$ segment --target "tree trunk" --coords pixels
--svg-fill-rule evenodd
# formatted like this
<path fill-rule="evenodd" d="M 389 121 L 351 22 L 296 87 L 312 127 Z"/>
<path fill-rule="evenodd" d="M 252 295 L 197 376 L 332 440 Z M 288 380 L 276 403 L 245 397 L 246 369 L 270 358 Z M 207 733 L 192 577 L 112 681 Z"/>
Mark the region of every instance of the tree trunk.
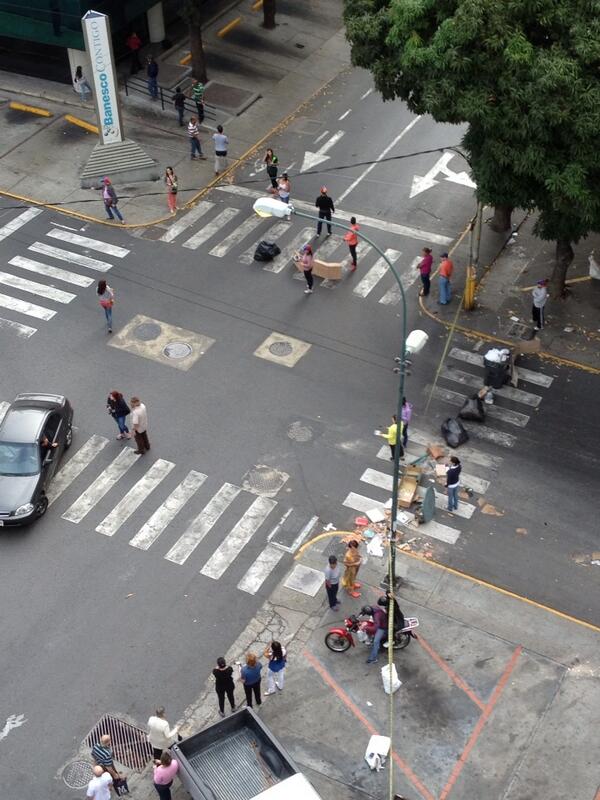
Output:
<path fill-rule="evenodd" d="M 276 25 L 275 21 L 276 5 L 276 0 L 264 0 L 263 5 L 263 12 L 264 18 L 263 23 L 263 27 L 267 29 L 274 29 Z"/>
<path fill-rule="evenodd" d="M 570 240 L 566 239 L 558 239 L 556 243 L 556 259 L 551 279 L 550 290 L 551 296 L 556 298 L 565 296 L 567 291 L 565 283 L 567 271 L 573 260 L 574 254 Z"/>
<path fill-rule="evenodd" d="M 200 24 L 189 24 L 190 44 L 190 49 L 192 57 L 192 75 L 204 84 L 207 82 L 206 60 L 203 47 L 202 34 L 202 29 Z"/>
<path fill-rule="evenodd" d="M 512 207 L 504 205 L 500 205 L 494 207 L 494 215 L 490 223 L 490 227 L 493 231 L 501 233 L 507 231 L 511 228 L 511 223 Z"/>

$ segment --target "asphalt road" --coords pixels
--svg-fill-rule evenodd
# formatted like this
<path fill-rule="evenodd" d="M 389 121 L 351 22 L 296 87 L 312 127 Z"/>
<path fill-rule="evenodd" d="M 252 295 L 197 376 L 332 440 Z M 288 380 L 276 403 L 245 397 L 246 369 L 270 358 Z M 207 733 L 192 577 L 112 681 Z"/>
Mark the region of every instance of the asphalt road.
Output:
<path fill-rule="evenodd" d="M 6 716 L 23 714 L 27 721 L 0 742 L 6 797 L 72 797 L 59 774 L 102 713 L 124 714 L 143 725 L 156 703 L 167 705 L 169 719 L 176 720 L 199 691 L 214 660 L 242 630 L 291 562 L 290 552 L 268 546 L 267 538 L 281 519 L 272 540 L 288 547 L 312 518 L 341 527 L 351 522 L 358 510 L 344 503 L 350 493 L 384 502 L 388 492 L 361 479 L 366 470 L 391 475 L 390 462 L 376 457 L 381 444 L 372 434 L 393 413 L 398 381 L 391 368 L 399 347 L 400 312 L 390 275 L 376 269 L 377 254 L 362 252 L 357 273 L 307 297 L 288 263 L 277 272 L 239 259 L 277 223 L 267 219 L 249 231 L 253 192 L 263 193 L 267 183 L 255 165 L 239 172 L 234 191 L 213 190 L 202 217 L 157 241 L 154 229 L 137 236 L 43 212 L 1 242 L 2 271 L 77 294 L 68 304 L 44 297 L 26 284 L 3 286 L 3 294 L 57 312 L 48 321 L 5 307 L 0 316 L 37 329 L 35 334 L 4 327 L 2 402 L 31 389 L 65 393 L 76 408 L 74 455 L 96 435 L 109 440 L 102 446 L 91 440 L 91 459 L 38 524 L 26 530 L 5 530 L 0 537 L 0 582 L 4 621 L 0 698 Z M 499 398 L 500 418 L 490 419 L 491 441 L 472 440 L 467 472 L 479 479 L 469 518 L 449 517 L 440 509 L 438 534 L 455 540 L 425 539 L 437 559 L 594 623 L 599 620 L 594 568 L 576 563 L 572 555 L 593 552 L 595 529 L 588 501 L 599 462 L 589 443 L 598 433 L 591 407 L 598 378 L 565 369 L 549 369 L 532 360 L 536 383 L 521 384 L 528 401 Z M 344 212 L 370 219 L 363 230 L 392 254 L 403 277 L 412 274 L 414 257 L 432 240 L 436 257 L 464 228 L 474 206 L 472 190 L 456 176 L 464 167 L 457 155 L 447 163 L 453 175 L 409 199 L 415 176 L 424 177 L 441 153 L 377 164 L 361 178 L 368 165 L 339 170 L 335 167 L 377 159 L 404 130 L 387 157 L 457 144 L 460 132 L 411 117 L 399 104 L 383 104 L 369 89 L 368 76 L 358 71 L 338 80 L 273 142 L 283 167 L 292 164 L 293 199 L 312 203 L 324 182 Z M 451 344 L 462 353 L 441 363 L 446 333 L 417 312 L 417 284 L 406 278 L 409 329 L 422 326 L 431 336 L 427 347 L 416 359 L 405 391 L 416 409 L 412 429 L 427 440 L 455 407 L 430 386 L 461 393 L 468 390 L 438 371 L 448 366 L 479 377 L 483 370 L 465 360 L 474 344 L 458 338 Z M 106 394 L 114 387 L 147 403 L 152 452 L 132 464 L 101 497 L 95 482 L 127 445 L 114 440 L 116 427 L 105 411 Z M 7 263 L 19 256 L 97 279 L 100 273 L 81 264 L 82 254 L 111 265 L 106 277 L 116 292 L 113 341 L 123 345 L 111 348 L 94 290 Z M 168 341 L 191 342 L 198 359 L 186 371 L 149 358 L 156 331 L 151 325 L 122 333 L 137 314 L 184 330 L 169 332 Z M 129 544 L 151 515 L 191 473 L 199 485 L 146 550 Z M 255 350 L 274 332 L 311 346 L 304 352 L 292 341 L 293 367 L 256 357 Z M 158 458 L 171 463 L 170 472 L 139 505 L 118 505 Z M 307 151 L 315 152 L 343 130 L 314 175 L 295 176 Z M 264 482 L 257 491 L 279 490 L 263 501 L 243 487 L 244 476 L 258 466 Z M 183 564 L 164 558 L 186 532 L 196 540 Z M 311 224 L 296 217 L 279 239 L 284 246 Z M 39 250 L 36 242 L 74 252 L 79 265 Z M 86 490 L 94 505 L 74 524 L 73 506 Z M 336 259 L 346 248 L 336 237 L 321 242 Z M 108 537 L 95 529 L 112 513 L 118 527 Z M 130 251 L 122 255 L 74 238 L 81 236 Z M 213 236 L 195 247 L 189 242 L 215 220 Z M 0 228 L 23 211 L 3 205 Z M 190 535 L 189 526 L 212 501 L 212 519 L 206 511 Z M 482 513 L 480 498 L 504 516 Z M 198 333 L 215 341 L 195 340 Z"/>

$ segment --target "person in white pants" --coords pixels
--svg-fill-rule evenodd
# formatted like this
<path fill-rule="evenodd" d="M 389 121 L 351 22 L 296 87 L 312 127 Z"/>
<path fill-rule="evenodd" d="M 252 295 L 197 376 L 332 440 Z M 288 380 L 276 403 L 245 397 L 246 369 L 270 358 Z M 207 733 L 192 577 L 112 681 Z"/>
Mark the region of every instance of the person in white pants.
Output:
<path fill-rule="evenodd" d="M 286 649 L 277 641 L 272 641 L 271 645 L 266 649 L 264 655 L 269 661 L 267 675 L 267 688 L 265 695 L 274 694 L 276 690 L 283 690 L 286 661 Z"/>

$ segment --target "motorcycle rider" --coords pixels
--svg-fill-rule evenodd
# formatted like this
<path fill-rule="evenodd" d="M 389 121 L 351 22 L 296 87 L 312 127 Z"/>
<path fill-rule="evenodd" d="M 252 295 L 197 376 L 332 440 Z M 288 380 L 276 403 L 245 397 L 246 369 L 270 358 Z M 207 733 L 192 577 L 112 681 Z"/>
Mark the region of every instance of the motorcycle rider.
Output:
<path fill-rule="evenodd" d="M 390 599 L 393 603 L 393 622 L 394 632 L 402 630 L 406 625 L 404 616 L 393 593 L 388 589 L 385 596 L 381 596 L 377 601 L 379 606 L 385 608 L 386 612 L 389 612 L 389 605 Z"/>
<path fill-rule="evenodd" d="M 373 621 L 376 627 L 370 653 L 366 663 L 368 664 L 377 662 L 378 660 L 377 656 L 383 640 L 386 637 L 388 628 L 388 619 L 387 610 L 379 605 L 373 609 Z"/>

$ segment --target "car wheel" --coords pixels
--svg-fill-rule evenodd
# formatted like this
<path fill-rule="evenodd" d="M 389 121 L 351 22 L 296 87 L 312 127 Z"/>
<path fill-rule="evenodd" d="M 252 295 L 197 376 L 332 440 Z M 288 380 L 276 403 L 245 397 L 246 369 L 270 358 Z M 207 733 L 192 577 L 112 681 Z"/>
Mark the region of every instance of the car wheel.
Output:
<path fill-rule="evenodd" d="M 65 440 L 65 444 L 64 446 L 65 450 L 70 448 L 69 447 L 71 446 L 73 439 L 73 431 L 71 426 L 70 425 L 66 433 Z"/>
<path fill-rule="evenodd" d="M 36 504 L 35 510 L 35 514 L 37 518 L 41 517 L 46 513 L 48 506 L 48 498 L 43 494 L 38 500 Z"/>

